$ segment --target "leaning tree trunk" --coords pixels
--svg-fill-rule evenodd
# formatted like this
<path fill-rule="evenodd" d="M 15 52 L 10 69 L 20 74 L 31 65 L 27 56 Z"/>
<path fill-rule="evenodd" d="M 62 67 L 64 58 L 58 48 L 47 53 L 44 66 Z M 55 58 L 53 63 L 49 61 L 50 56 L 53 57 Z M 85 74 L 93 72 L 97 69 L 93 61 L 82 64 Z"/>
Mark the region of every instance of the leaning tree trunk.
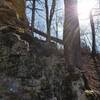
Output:
<path fill-rule="evenodd" d="M 64 28 L 64 50 L 65 56 L 67 67 L 69 71 L 73 71 L 75 67 L 79 67 L 80 65 L 79 66 L 80 62 L 80 33 L 79 24 L 77 10 L 77 0 L 64 0 L 65 8 L 65 13 Z"/>

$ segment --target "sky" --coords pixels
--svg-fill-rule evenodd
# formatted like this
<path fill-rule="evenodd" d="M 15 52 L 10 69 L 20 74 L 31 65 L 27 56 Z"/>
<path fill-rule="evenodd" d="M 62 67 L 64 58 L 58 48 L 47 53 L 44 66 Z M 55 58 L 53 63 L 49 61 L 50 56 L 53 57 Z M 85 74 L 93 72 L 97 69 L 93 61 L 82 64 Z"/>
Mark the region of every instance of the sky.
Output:
<path fill-rule="evenodd" d="M 91 37 L 91 32 L 92 34 L 91 30 L 90 23 L 89 15 L 91 10 L 93 10 L 93 13 L 95 13 L 93 9 L 95 8 L 99 8 L 99 0 L 78 0 L 78 13 L 80 25 L 81 33 L 82 35 L 84 33 L 86 35 L 82 36 L 81 35 L 81 40 L 84 39 L 88 46 L 91 47 L 92 42 Z M 96 41 L 97 51 L 99 51 L 100 53 L 100 27 L 98 28 L 97 29 L 98 25 L 96 25 L 98 19 L 99 24 L 100 22 L 99 18 L 100 20 L 100 16 L 95 17 L 97 16 L 92 17 L 94 18 L 95 25 L 96 39 L 97 43 Z"/>
<path fill-rule="evenodd" d="M 80 19 L 84 19 L 88 18 L 89 14 L 89 12 L 93 9 L 91 8 L 96 8 L 97 4 L 97 0 L 78 0 L 78 11 L 79 17 Z"/>
<path fill-rule="evenodd" d="M 89 17 L 90 11 L 94 8 L 98 8 L 98 0 L 78 0 L 78 14 L 80 26 L 81 33 L 82 35 L 83 30 L 85 34 L 86 32 L 86 35 L 83 37 L 81 38 L 84 38 L 88 45 L 90 46 L 91 41 L 92 43 L 91 38 L 91 34 L 87 34 L 90 33 L 91 33 L 91 30 Z M 36 28 L 39 28 L 39 30 L 46 32 L 46 27 L 45 23 L 46 25 L 45 18 L 45 12 L 41 11 L 37 13 L 36 14 L 36 19 L 35 24 Z M 59 0 L 59 3 L 57 4 L 58 8 L 62 8 L 63 9 L 59 11 L 58 14 L 59 16 L 60 14 L 60 18 L 61 22 L 59 22 L 58 26 L 58 30 L 59 36 L 58 36 L 61 40 L 63 37 L 63 28 L 64 12 L 64 5 L 63 0 Z M 53 21 L 52 25 L 52 29 L 51 33 L 53 33 L 50 35 L 55 36 L 55 32 L 56 28 L 55 24 L 57 24 Z M 27 14 L 30 21 L 31 19 L 31 11 L 27 11 Z M 44 9 L 43 5 L 38 5 L 37 3 L 37 7 L 40 8 L 44 10 Z M 96 31 L 97 33 L 95 34 L 99 34 L 100 31 Z M 55 20 L 56 16 L 55 15 L 53 20 Z M 49 5 L 51 4 L 49 1 Z M 96 22 L 96 18 L 94 18 L 95 20 Z M 48 0 L 50 1 L 52 0 Z M 59 20 L 58 18 L 57 20 Z M 99 40 L 98 38 L 97 40 Z M 90 40 L 90 44 L 89 42 Z"/>
<path fill-rule="evenodd" d="M 89 13 L 92 8 L 95 8 L 97 6 L 97 2 L 98 0 L 78 0 L 78 16 L 79 16 L 79 20 L 81 24 L 85 24 L 86 22 L 89 19 Z M 42 19 L 44 18 L 45 19 L 45 12 L 41 11 L 38 14 L 36 13 L 36 16 L 37 18 L 36 18 L 37 20 L 36 20 L 36 23 L 39 23 L 39 21 L 43 21 L 43 20 L 40 20 L 40 17 L 42 17 Z M 60 8 L 64 9 L 64 6 L 63 6 L 63 0 L 59 0 L 59 3 L 57 5 Z M 31 20 L 31 11 L 28 10 L 27 12 L 28 18 L 29 20 Z M 38 4 L 36 5 L 37 6 L 37 8 L 41 8 L 44 9 L 42 5 L 39 5 Z M 51 4 L 51 2 L 49 2 L 49 6 Z M 48 0 L 51 1 L 51 0 Z M 58 29 L 61 30 L 61 29 Z M 63 12 L 62 13 L 63 13 Z M 40 15 L 41 15 L 41 16 Z M 43 26 L 43 25 L 42 25 Z M 60 28 L 60 27 L 59 27 Z"/>

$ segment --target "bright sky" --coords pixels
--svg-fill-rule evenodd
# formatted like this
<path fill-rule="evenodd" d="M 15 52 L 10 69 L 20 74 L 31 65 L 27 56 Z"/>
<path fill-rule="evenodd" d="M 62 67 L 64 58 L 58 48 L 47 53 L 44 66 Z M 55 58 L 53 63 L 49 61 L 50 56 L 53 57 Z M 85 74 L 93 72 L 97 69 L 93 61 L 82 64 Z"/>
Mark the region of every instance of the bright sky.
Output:
<path fill-rule="evenodd" d="M 89 17 L 90 11 L 94 8 L 98 8 L 99 6 L 99 0 L 78 0 L 78 12 L 80 25 L 81 33 L 83 29 L 83 33 L 90 33 L 90 34 L 89 34 L 85 37 L 84 35 L 85 41 L 88 43 L 86 44 L 90 46 L 91 41 L 92 43 L 91 39 L 91 32 L 90 23 Z M 99 46 L 100 40 L 99 42 L 100 38 L 98 37 L 96 37 L 96 41 L 99 41 L 97 42 L 99 43 L 96 42 L 96 45 L 99 52 L 100 50 L 100 44 Z M 89 42 L 90 40 L 90 44 Z"/>
<path fill-rule="evenodd" d="M 96 8 L 97 0 L 78 0 L 78 10 L 79 18 L 80 20 L 85 19 L 87 19 L 89 16 L 89 14 L 92 9 L 92 8 Z"/>
<path fill-rule="evenodd" d="M 78 0 L 78 12 L 80 24 L 85 25 L 87 27 L 88 24 L 86 23 L 89 23 L 89 14 L 91 9 L 96 7 L 97 1 L 99 0 Z M 63 8 L 63 4 L 62 0 L 58 0 L 61 2 L 57 5 L 61 8 Z M 63 31 L 63 24 L 62 26 L 60 25 L 58 29 L 60 33 L 61 32 L 62 33 L 61 31 Z M 30 21 L 31 18 L 31 13 L 30 11 L 28 15 Z M 38 20 L 37 21 L 42 21 L 40 20 L 39 19 L 41 18 L 38 16 Z M 39 14 L 42 14 L 43 15 L 40 11 Z M 41 29 L 43 29 L 42 27 Z M 63 12 L 63 11 L 62 10 L 62 12 Z M 62 17 L 62 19 L 63 19 L 63 18 Z M 43 26 L 43 25 L 42 24 L 42 26 Z"/>

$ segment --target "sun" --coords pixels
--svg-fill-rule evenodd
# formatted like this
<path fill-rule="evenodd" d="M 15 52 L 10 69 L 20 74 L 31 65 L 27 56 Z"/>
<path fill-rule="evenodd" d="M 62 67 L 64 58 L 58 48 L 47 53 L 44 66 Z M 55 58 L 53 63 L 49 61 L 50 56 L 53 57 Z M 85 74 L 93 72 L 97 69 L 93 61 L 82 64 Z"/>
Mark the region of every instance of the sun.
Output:
<path fill-rule="evenodd" d="M 78 0 L 78 11 L 79 19 L 85 19 L 89 17 L 89 14 L 93 7 L 94 8 L 95 8 L 96 2 L 96 0 Z"/>

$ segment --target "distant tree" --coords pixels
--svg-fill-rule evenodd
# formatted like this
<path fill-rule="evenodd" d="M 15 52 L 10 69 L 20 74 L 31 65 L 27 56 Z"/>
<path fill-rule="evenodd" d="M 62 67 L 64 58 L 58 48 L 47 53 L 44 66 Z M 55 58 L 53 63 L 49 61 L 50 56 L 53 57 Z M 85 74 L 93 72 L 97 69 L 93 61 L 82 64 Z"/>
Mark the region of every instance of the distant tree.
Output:
<path fill-rule="evenodd" d="M 34 29 L 35 15 L 35 10 L 36 0 L 32 0 L 32 12 L 31 25 L 32 29 L 31 32 L 34 37 L 33 31 Z"/>
<path fill-rule="evenodd" d="M 92 10 L 90 13 L 90 21 L 92 34 L 92 56 L 94 57 L 96 54 L 96 45 L 95 32 L 95 27 L 93 19 Z"/>
<path fill-rule="evenodd" d="M 51 41 L 50 37 L 51 33 L 51 25 L 54 14 L 55 10 L 56 2 L 56 0 L 52 0 L 52 6 L 51 4 L 50 14 L 49 11 L 48 0 L 45 0 L 45 6 L 46 16 L 46 20 L 47 34 L 47 41 L 50 42 Z"/>
<path fill-rule="evenodd" d="M 64 51 L 66 62 L 68 69 L 69 72 L 73 72 L 74 69 L 76 69 L 74 68 L 78 66 L 79 68 L 80 64 L 80 33 L 79 24 L 77 10 L 77 0 L 64 0 L 65 9 L 65 13 L 64 26 L 64 34 L 63 32 L 64 36 L 63 34 L 64 44 Z"/>

